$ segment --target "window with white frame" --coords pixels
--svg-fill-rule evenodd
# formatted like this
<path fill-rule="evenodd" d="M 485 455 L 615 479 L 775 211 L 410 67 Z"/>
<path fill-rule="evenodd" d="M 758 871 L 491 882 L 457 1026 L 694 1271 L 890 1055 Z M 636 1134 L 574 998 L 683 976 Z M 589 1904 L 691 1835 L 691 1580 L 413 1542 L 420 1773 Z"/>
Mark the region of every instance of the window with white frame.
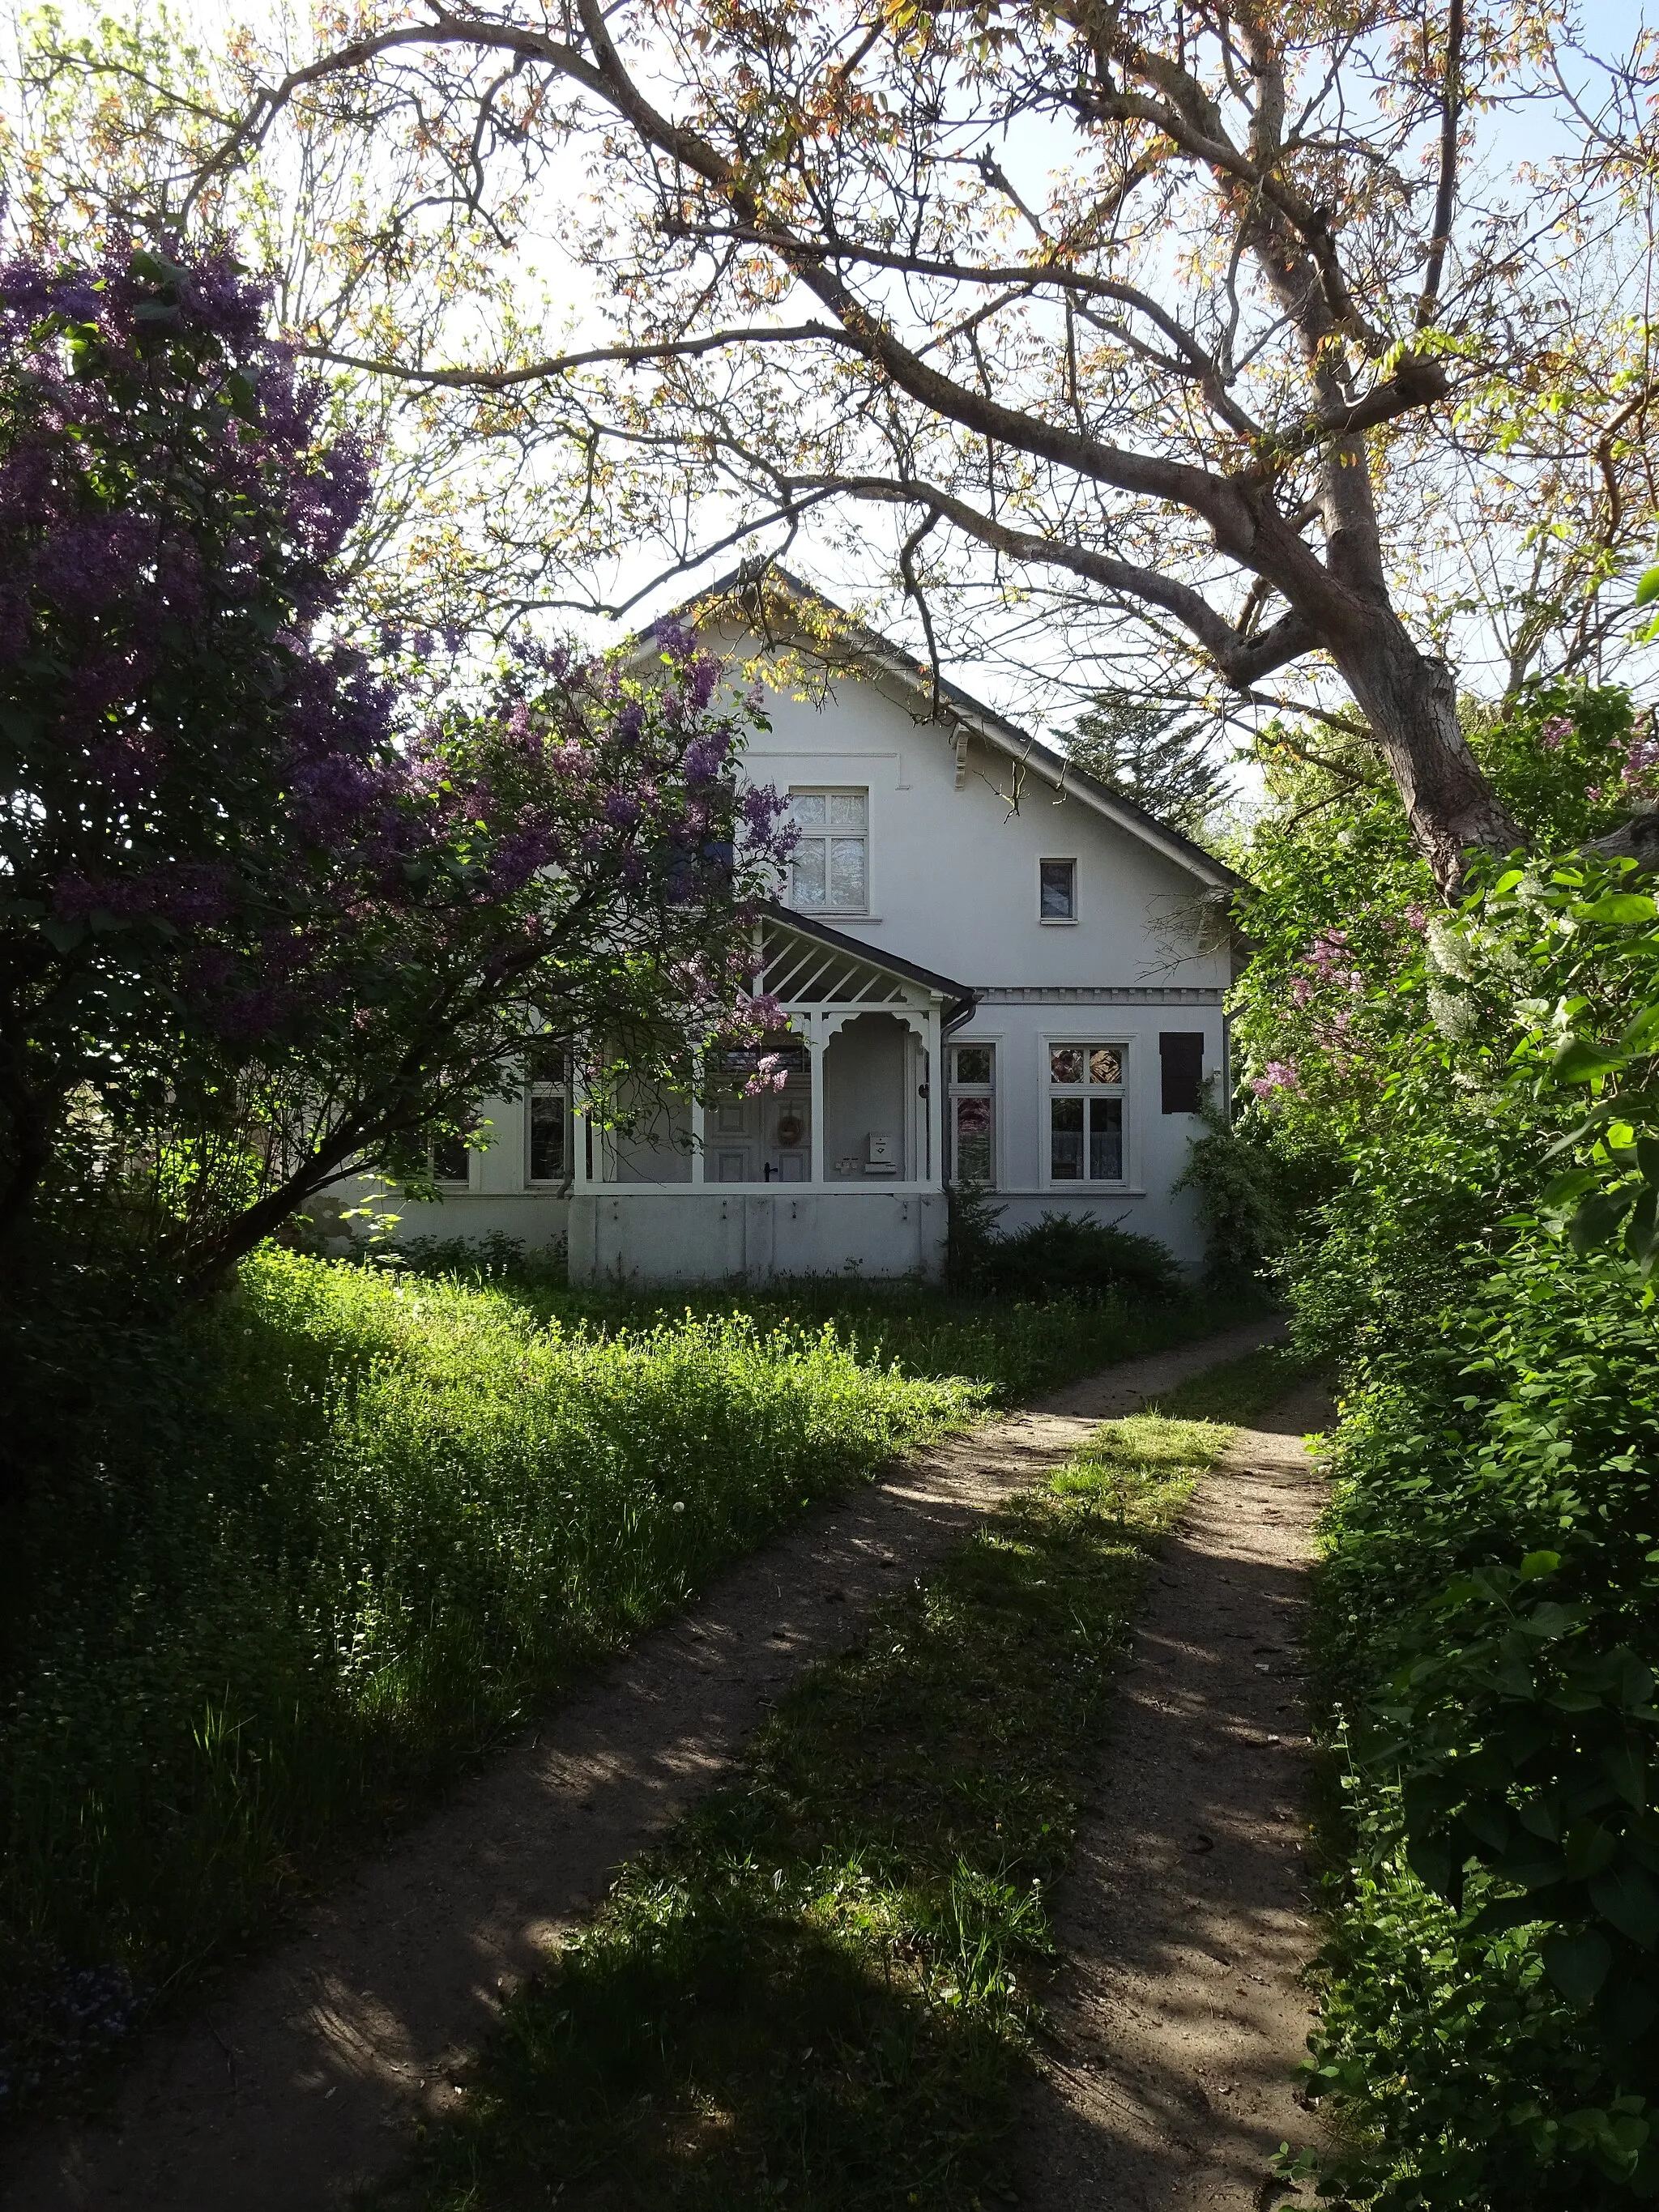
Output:
<path fill-rule="evenodd" d="M 562 1183 L 568 1175 L 570 1088 L 568 1055 L 562 1046 L 539 1043 L 532 1047 L 526 1071 L 527 1181 L 532 1184 Z"/>
<path fill-rule="evenodd" d="M 831 914 L 862 914 L 868 907 L 868 788 L 791 789 L 791 812 L 799 835 L 789 861 L 789 901 L 798 911 Z"/>
<path fill-rule="evenodd" d="M 1073 858 L 1049 858 L 1038 860 L 1038 909 L 1040 921 L 1046 923 L 1077 921 L 1077 860 Z"/>
<path fill-rule="evenodd" d="M 1048 1049 L 1050 1182 L 1056 1183 L 1113 1183 L 1125 1180 L 1125 1122 L 1124 1048 L 1118 1043 L 1052 1043 Z"/>
<path fill-rule="evenodd" d="M 950 1179 L 956 1183 L 994 1188 L 996 1180 L 995 1112 L 995 1047 L 991 1043 L 955 1045 L 949 1048 L 947 1136 L 950 1155 Z"/>
<path fill-rule="evenodd" d="M 440 1137 L 433 1141 L 430 1154 L 432 1176 L 434 1183 L 443 1186 L 465 1188 L 470 1185 L 471 1153 L 465 1138 L 456 1137 Z"/>

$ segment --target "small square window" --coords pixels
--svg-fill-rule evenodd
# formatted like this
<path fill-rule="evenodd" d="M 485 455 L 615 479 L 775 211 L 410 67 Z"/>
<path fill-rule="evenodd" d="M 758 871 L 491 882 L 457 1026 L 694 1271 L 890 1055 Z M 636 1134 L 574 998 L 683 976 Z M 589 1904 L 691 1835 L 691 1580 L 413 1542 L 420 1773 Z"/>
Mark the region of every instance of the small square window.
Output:
<path fill-rule="evenodd" d="M 1039 861 L 1039 917 L 1043 922 L 1073 921 L 1077 919 L 1076 889 L 1077 861 L 1073 859 L 1050 859 Z"/>

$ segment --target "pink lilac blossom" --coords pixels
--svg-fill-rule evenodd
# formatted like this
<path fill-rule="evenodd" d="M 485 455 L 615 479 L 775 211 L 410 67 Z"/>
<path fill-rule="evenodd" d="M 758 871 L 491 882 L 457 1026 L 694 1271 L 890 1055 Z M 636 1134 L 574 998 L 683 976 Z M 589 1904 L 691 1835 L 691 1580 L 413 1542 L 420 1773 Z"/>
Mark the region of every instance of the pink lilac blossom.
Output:
<path fill-rule="evenodd" d="M 1299 1094 L 1303 1088 L 1300 1074 L 1294 1063 L 1275 1060 L 1267 1062 L 1261 1075 L 1251 1079 L 1250 1087 L 1259 1099 L 1266 1101 L 1276 1093 Z"/>

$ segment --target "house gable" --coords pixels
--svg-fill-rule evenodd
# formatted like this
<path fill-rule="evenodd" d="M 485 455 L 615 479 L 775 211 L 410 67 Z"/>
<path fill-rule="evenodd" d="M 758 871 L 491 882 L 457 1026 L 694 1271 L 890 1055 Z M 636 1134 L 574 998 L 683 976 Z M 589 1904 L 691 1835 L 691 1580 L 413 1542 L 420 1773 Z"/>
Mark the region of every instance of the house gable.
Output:
<path fill-rule="evenodd" d="M 766 723 L 744 751 L 744 771 L 757 782 L 866 808 L 863 897 L 849 906 L 825 898 L 806 909 L 797 883 L 790 903 L 839 931 L 984 990 L 1139 994 L 1170 987 L 1216 992 L 1232 980 L 1228 905 L 1237 878 L 1212 855 L 1072 769 L 1059 755 L 957 692 L 932 720 L 926 674 L 872 632 L 823 629 L 849 618 L 788 579 L 787 590 L 758 604 L 747 588 L 707 593 L 687 611 L 735 670 L 763 685 Z M 1071 864 L 1077 903 L 1070 919 L 1044 918 L 1040 900 L 1043 863 Z"/>
<path fill-rule="evenodd" d="M 745 640 L 763 668 L 768 647 L 787 648 L 817 667 L 830 684 L 850 675 L 878 686 L 901 705 L 919 735 L 926 732 L 951 750 L 958 787 L 968 779 L 974 742 L 1014 772 L 1006 781 L 1037 783 L 1062 799 L 1074 799 L 1129 837 L 1150 847 L 1213 893 L 1227 896 L 1245 886 L 1242 877 L 1196 842 L 1105 785 L 941 673 L 936 683 L 933 670 L 785 568 L 773 564 L 757 576 L 742 568 L 719 580 L 674 612 L 688 627 L 718 628 L 730 641 Z"/>

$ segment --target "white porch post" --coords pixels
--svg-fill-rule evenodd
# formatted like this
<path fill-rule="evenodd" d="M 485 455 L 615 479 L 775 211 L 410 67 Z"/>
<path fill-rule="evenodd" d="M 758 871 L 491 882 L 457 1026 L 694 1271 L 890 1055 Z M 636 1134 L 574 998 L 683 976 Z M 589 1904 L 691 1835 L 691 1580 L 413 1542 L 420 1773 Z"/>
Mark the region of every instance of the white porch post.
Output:
<path fill-rule="evenodd" d="M 828 1043 L 822 1023 L 809 1013 L 799 1017 L 807 1025 L 811 1092 L 810 1103 L 810 1180 L 815 1187 L 824 1183 L 824 1079 L 823 1055 Z"/>
<path fill-rule="evenodd" d="M 928 1180 L 944 1187 L 944 1121 L 946 1085 L 940 1011 L 936 1006 L 928 1011 L 927 1036 L 928 1095 L 927 1121 L 928 1147 Z"/>
<path fill-rule="evenodd" d="M 704 1182 L 704 1151 L 706 1127 L 706 1109 L 702 1095 L 694 1093 L 690 1108 L 692 1148 L 690 1165 L 690 1180 L 693 1186 L 702 1186 Z M 706 1076 L 707 1069 L 699 1064 L 696 1080 L 701 1086 Z"/>
<path fill-rule="evenodd" d="M 572 1181 L 574 1189 L 582 1190 L 589 1187 L 588 1164 L 589 1129 L 586 1095 L 578 1081 L 573 1085 L 573 1144 Z"/>

